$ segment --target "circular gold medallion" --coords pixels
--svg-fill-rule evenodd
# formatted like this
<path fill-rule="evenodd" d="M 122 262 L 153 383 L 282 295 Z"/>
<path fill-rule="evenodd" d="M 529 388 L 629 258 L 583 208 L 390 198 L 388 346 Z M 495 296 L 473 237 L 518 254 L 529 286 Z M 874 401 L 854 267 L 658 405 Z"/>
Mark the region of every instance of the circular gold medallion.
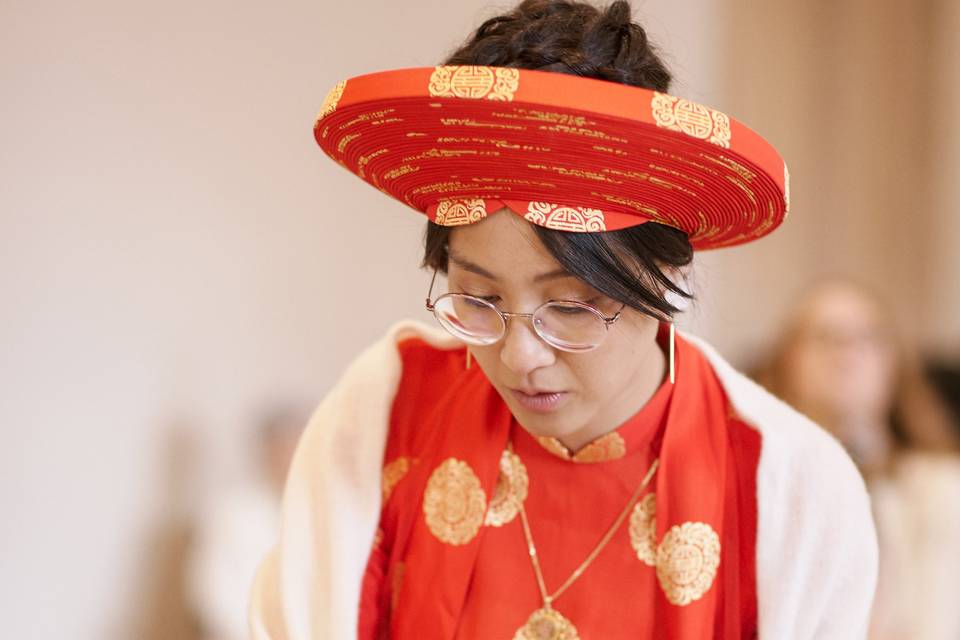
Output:
<path fill-rule="evenodd" d="M 655 566 L 657 556 L 656 533 L 656 499 L 654 493 L 650 493 L 636 504 L 630 517 L 629 530 L 631 545 L 640 560 L 650 566 Z"/>
<path fill-rule="evenodd" d="M 428 528 L 440 541 L 454 545 L 466 544 L 475 537 L 483 522 L 486 509 L 486 497 L 478 478 L 467 463 L 453 458 L 448 458 L 435 469 L 428 480 L 423 499 L 423 510 Z"/>
<path fill-rule="evenodd" d="M 577 630 L 571 622 L 554 609 L 544 607 L 533 612 L 524 626 L 519 629 L 514 636 L 514 640 L 580 640 Z"/>
<path fill-rule="evenodd" d="M 508 450 L 503 451 L 500 462 L 500 471 L 494 491 L 491 498 L 485 521 L 486 526 L 501 526 L 510 522 L 516 517 L 520 505 L 527 497 L 529 481 L 525 466 L 518 456 Z"/>
<path fill-rule="evenodd" d="M 672 527 L 664 537 L 657 551 L 657 577 L 667 598 L 673 605 L 684 606 L 699 599 L 712 587 L 720 561 L 720 538 L 710 525 L 700 522 L 688 522 Z"/>

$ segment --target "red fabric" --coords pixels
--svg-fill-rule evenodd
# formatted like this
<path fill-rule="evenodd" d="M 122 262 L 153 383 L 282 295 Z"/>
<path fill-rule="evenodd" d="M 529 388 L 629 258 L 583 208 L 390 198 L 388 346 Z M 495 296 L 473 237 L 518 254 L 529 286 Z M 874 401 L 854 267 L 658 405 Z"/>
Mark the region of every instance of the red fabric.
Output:
<path fill-rule="evenodd" d="M 673 526 L 685 522 L 706 522 L 718 533 L 721 544 L 720 566 L 714 582 L 700 598 L 682 607 L 667 601 L 653 568 L 639 561 L 630 544 L 627 522 L 582 576 L 554 605 L 576 625 L 582 637 L 623 638 L 736 639 L 756 636 L 755 546 L 757 517 L 755 480 L 761 445 L 758 433 L 733 417 L 722 389 L 705 359 L 691 345 L 677 339 L 677 385 L 662 387 L 644 409 L 618 430 L 627 444 L 627 455 L 621 459 L 581 465 L 552 456 L 517 425 L 478 368 L 464 370 L 464 351 L 441 352 L 415 340 L 400 345 L 405 370 L 395 402 L 385 462 L 404 457 L 414 460 L 385 505 L 381 521 L 383 539 L 371 555 L 361 602 L 360 638 L 371 639 L 511 637 L 541 603 L 518 517 L 499 528 L 484 526 L 468 544 L 454 546 L 440 542 L 426 526 L 422 508 L 423 491 L 431 471 L 450 456 L 469 463 L 489 498 L 493 493 L 501 453 L 510 437 L 530 476 L 530 491 L 525 503 L 549 592 L 554 591 L 586 556 L 625 505 L 658 449 L 662 465 L 649 489 L 657 493 L 657 541 Z"/>
<path fill-rule="evenodd" d="M 444 225 L 468 224 L 505 206 L 534 223 L 561 230 L 588 232 L 617 229 L 653 221 L 683 230 L 697 249 L 731 246 L 767 235 L 785 219 L 789 206 L 789 184 L 785 164 L 775 149 L 754 131 L 714 109 L 643 88 L 563 74 L 521 69 L 447 66 L 391 70 L 351 78 L 338 84 L 330 93 L 313 128 L 316 141 L 332 159 L 388 195 Z"/>

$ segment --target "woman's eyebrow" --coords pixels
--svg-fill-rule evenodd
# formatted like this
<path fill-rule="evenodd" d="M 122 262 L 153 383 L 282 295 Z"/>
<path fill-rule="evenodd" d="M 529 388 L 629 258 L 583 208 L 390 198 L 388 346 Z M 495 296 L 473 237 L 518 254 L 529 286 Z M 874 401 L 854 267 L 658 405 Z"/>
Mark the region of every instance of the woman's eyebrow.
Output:
<path fill-rule="evenodd" d="M 492 280 L 499 280 L 496 276 L 484 268 L 462 257 L 449 253 L 448 260 L 464 270 Z M 574 277 L 568 270 L 561 268 L 544 273 L 538 275 L 533 278 L 533 283 L 540 283 L 546 281 L 564 278 L 572 278 Z"/>
<path fill-rule="evenodd" d="M 466 259 L 449 253 L 448 257 L 449 261 L 455 264 L 463 270 L 485 277 L 492 280 L 499 280 L 496 276 L 482 267 Z"/>

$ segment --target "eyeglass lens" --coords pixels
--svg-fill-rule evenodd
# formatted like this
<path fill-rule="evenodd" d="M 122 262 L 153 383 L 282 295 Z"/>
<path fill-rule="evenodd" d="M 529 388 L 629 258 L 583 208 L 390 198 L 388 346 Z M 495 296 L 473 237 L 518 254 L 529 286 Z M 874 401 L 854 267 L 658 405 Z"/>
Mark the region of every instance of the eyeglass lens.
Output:
<path fill-rule="evenodd" d="M 554 347 L 568 351 L 586 351 L 595 348 L 604 339 L 607 329 L 605 320 L 597 312 L 585 305 L 561 302 L 550 302 L 537 309 L 532 319 L 533 327 L 542 338 Z M 443 327 L 458 338 L 471 344 L 482 345 L 493 344 L 503 337 L 506 327 L 503 317 L 493 304 L 484 300 L 461 294 L 446 294 L 435 302 L 435 315 Z"/>

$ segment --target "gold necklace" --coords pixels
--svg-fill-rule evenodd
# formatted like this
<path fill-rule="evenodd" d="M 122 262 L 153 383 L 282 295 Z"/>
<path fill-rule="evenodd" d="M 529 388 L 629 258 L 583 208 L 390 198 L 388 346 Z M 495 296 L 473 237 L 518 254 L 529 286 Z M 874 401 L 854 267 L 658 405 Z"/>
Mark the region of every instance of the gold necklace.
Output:
<path fill-rule="evenodd" d="M 538 556 L 522 501 L 518 501 L 522 526 L 541 596 L 543 600 L 543 606 L 532 613 L 525 624 L 515 633 L 514 640 L 579 640 L 579 635 L 575 626 L 564 616 L 552 607 L 552 603 L 558 598 L 577 580 L 611 540 L 639 498 L 641 493 L 651 480 L 659 464 L 659 458 L 655 458 L 642 481 L 629 500 L 625 508 L 602 538 L 598 544 L 560 587 L 552 594 L 548 595 Z M 516 456 L 511 456 L 512 463 L 516 471 Z M 508 442 L 508 449 L 513 453 L 512 445 Z"/>

